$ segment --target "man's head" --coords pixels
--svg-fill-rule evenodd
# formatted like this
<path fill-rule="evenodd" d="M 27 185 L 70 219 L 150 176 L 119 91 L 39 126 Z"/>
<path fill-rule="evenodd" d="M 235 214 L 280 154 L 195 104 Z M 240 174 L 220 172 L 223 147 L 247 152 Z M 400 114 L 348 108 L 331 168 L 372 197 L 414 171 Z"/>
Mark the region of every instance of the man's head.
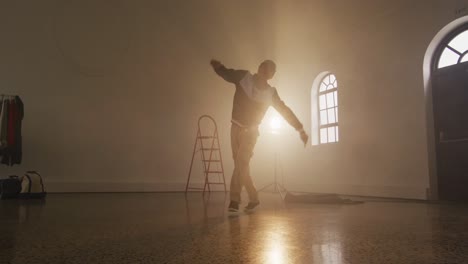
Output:
<path fill-rule="evenodd" d="M 276 71 L 276 64 L 271 60 L 265 60 L 260 64 L 258 68 L 257 75 L 266 81 L 270 80 L 274 75 Z"/>

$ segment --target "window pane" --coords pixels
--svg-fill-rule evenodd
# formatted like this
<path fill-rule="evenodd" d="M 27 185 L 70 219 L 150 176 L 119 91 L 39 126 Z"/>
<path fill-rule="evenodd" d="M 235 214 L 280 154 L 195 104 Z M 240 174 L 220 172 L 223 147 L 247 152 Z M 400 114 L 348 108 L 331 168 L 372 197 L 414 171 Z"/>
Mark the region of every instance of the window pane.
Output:
<path fill-rule="evenodd" d="M 322 92 L 326 90 L 326 86 L 323 81 L 320 86 L 320 90 L 318 91 Z"/>
<path fill-rule="evenodd" d="M 336 79 L 334 84 L 335 88 L 338 88 L 338 81 Z"/>
<path fill-rule="evenodd" d="M 326 94 L 327 100 L 327 107 L 330 108 L 335 106 L 334 102 L 334 98 L 333 93 L 328 93 Z"/>
<path fill-rule="evenodd" d="M 340 141 L 339 140 L 339 137 L 338 126 L 336 126 L 336 142 Z"/>
<path fill-rule="evenodd" d="M 461 60 L 461 62 L 467 62 L 468 60 L 468 53 L 464 55 L 464 56 Z"/>
<path fill-rule="evenodd" d="M 334 83 L 336 79 L 336 78 L 332 73 L 330 76 L 330 83 L 333 84 L 334 84 Z"/>
<path fill-rule="evenodd" d="M 338 102 L 337 91 L 335 91 L 334 94 L 335 106 L 338 106 Z"/>
<path fill-rule="evenodd" d="M 335 108 L 332 108 L 327 110 L 328 114 L 328 123 L 330 123 L 331 124 L 336 122 L 335 115 Z"/>
<path fill-rule="evenodd" d="M 329 127 L 328 130 L 328 142 L 334 142 L 336 141 L 335 136 L 335 128 L 337 127 Z"/>
<path fill-rule="evenodd" d="M 443 52 L 439 60 L 438 68 L 441 68 L 456 64 L 457 64 L 459 56 L 458 54 L 447 48 L 443 51 Z"/>
<path fill-rule="evenodd" d="M 466 30 L 453 39 L 448 45 L 461 53 L 464 53 L 467 49 L 468 51 L 468 30 Z"/>
<path fill-rule="evenodd" d="M 320 124 L 322 125 L 326 125 L 328 124 L 327 111 L 328 110 L 322 110 L 324 111 L 320 111 Z"/>
<path fill-rule="evenodd" d="M 338 107 L 335 107 L 335 114 L 336 122 L 338 123 L 339 122 L 338 119 Z"/>
<path fill-rule="evenodd" d="M 326 109 L 326 96 L 324 95 L 320 95 L 319 98 L 319 104 L 320 110 Z"/>
<path fill-rule="evenodd" d="M 327 136 L 327 128 L 324 128 L 320 129 L 320 143 L 328 143 Z"/>

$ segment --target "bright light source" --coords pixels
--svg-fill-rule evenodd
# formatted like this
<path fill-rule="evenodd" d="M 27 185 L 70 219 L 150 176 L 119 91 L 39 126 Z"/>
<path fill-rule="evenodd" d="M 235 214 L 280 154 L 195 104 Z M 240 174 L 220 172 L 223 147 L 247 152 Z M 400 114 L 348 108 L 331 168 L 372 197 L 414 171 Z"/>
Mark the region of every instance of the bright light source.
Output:
<path fill-rule="evenodd" d="M 270 108 L 265 114 L 264 119 L 260 126 L 260 130 L 262 133 L 275 134 L 281 134 L 283 131 L 285 127 L 285 121 L 281 115 L 276 111 L 272 108 Z"/>
<path fill-rule="evenodd" d="M 279 130 L 282 126 L 282 121 L 280 117 L 276 116 L 275 116 L 271 118 L 270 123 L 270 128 L 274 131 L 275 131 Z"/>

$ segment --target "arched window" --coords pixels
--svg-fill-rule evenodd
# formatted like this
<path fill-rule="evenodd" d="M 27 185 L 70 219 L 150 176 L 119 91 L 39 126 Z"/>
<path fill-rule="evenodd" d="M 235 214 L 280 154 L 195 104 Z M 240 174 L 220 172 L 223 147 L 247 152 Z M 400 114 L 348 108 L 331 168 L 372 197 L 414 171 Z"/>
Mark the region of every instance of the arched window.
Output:
<path fill-rule="evenodd" d="M 439 49 L 441 53 L 437 63 L 437 69 L 438 69 L 465 62 L 468 62 L 468 30 L 465 25 L 464 31 L 460 32 L 455 32 L 451 33 L 456 35 L 446 38 L 448 41 L 442 45 Z"/>
<path fill-rule="evenodd" d="M 338 82 L 334 74 L 326 71 L 319 74 L 315 80 L 311 90 L 311 115 L 312 119 L 311 140 L 311 144 L 315 145 L 338 142 L 339 141 L 338 120 Z"/>
<path fill-rule="evenodd" d="M 338 121 L 338 82 L 334 74 L 329 74 L 322 79 L 319 87 L 318 100 L 319 114 L 319 118 L 320 144 L 339 142 Z"/>

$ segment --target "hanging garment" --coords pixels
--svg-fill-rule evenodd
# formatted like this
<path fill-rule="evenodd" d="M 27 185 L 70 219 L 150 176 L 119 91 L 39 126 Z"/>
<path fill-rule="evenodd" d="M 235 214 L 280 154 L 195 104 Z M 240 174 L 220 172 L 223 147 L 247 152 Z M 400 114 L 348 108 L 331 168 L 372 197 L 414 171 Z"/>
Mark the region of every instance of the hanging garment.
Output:
<path fill-rule="evenodd" d="M 0 120 L 1 124 L 0 139 L 1 145 L 4 149 L 7 145 L 7 133 L 8 113 L 8 101 L 9 101 L 5 96 L 2 103 L 2 119 Z"/>
<path fill-rule="evenodd" d="M 15 99 L 16 112 L 15 115 L 15 144 L 11 151 L 12 153 L 11 165 L 17 164 L 21 164 L 22 160 L 22 121 L 24 117 L 24 105 L 22 101 L 19 96 L 16 96 Z"/>
<path fill-rule="evenodd" d="M 9 103 L 9 112 L 8 119 L 7 138 L 7 142 L 9 147 L 14 146 L 15 144 L 15 129 L 16 109 L 16 105 L 15 100 L 10 100 Z"/>
<path fill-rule="evenodd" d="M 17 96 L 12 99 L 8 99 L 3 101 L 2 108 L 2 117 L 0 121 L 1 123 L 0 140 L 2 143 L 2 147 L 0 150 L 1 159 L 1 163 L 11 166 L 15 164 L 20 164 L 22 160 L 22 138 L 21 133 L 22 121 L 24 114 L 24 106 L 22 100 Z"/>
<path fill-rule="evenodd" d="M 0 100 L 0 135 L 2 131 L 2 124 L 3 122 L 2 123 L 4 113 L 3 109 L 4 103 L 3 104 L 4 100 L 4 96 L 2 96 Z M 1 139 L 1 134 L 0 136 L 0 149 L 1 149 L 3 145 Z"/>
<path fill-rule="evenodd" d="M 4 122 L 2 128 L 2 132 L 4 132 L 4 134 L 2 134 L 2 141 L 4 146 L 2 155 L 2 159 L 1 164 L 11 165 L 11 154 L 12 140 L 10 135 L 13 130 L 12 118 L 14 109 L 12 107 L 12 100 L 8 99 L 4 101 L 5 108 L 4 106 L 5 112 Z"/>

